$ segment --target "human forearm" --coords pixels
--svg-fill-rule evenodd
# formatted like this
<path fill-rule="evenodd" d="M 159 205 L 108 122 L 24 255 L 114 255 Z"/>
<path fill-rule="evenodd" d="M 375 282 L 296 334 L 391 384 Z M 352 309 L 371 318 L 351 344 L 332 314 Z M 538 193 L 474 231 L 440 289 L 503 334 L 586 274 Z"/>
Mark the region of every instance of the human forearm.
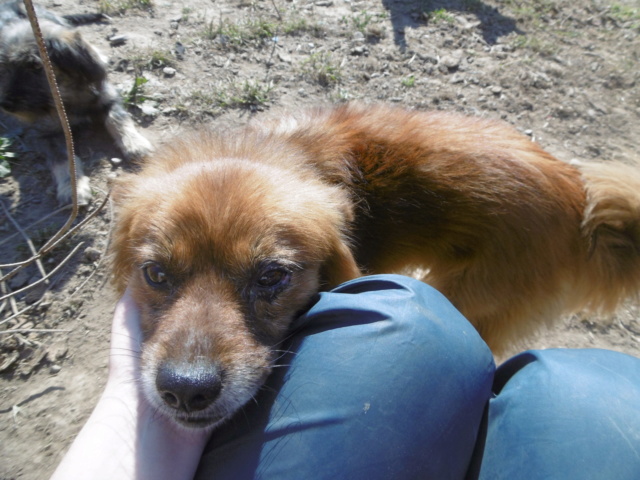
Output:
<path fill-rule="evenodd" d="M 178 427 L 163 416 L 156 413 L 140 392 L 138 380 L 140 376 L 141 335 L 137 308 L 126 293 L 117 306 L 114 316 L 108 381 L 104 391 L 91 415 L 53 475 L 52 480 L 147 479 L 160 480 L 165 479 L 176 480 L 192 478 L 209 435 L 199 430 L 188 431 Z"/>
<path fill-rule="evenodd" d="M 129 387 L 115 386 L 108 385 L 93 412 L 53 476 L 51 480 L 92 479 L 169 479 L 173 480 L 193 478 L 202 450 L 208 437 L 200 433 L 180 431 L 160 417 L 154 414 L 152 409 L 137 399 L 137 392 L 132 394 Z"/>

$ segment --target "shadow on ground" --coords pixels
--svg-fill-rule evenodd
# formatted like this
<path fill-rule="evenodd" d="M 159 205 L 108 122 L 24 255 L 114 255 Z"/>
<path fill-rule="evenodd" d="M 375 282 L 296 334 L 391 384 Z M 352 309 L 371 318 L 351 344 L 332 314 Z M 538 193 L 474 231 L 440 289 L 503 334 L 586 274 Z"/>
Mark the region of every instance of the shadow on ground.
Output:
<path fill-rule="evenodd" d="M 408 47 L 405 34 L 407 28 L 416 28 L 436 19 L 438 12 L 463 13 L 471 13 L 477 17 L 482 35 L 487 44 L 492 45 L 496 43 L 499 38 L 513 32 L 522 33 L 517 27 L 515 19 L 503 15 L 498 8 L 488 5 L 479 0 L 382 0 L 383 7 L 389 12 L 393 28 L 394 43 L 403 51 Z"/>

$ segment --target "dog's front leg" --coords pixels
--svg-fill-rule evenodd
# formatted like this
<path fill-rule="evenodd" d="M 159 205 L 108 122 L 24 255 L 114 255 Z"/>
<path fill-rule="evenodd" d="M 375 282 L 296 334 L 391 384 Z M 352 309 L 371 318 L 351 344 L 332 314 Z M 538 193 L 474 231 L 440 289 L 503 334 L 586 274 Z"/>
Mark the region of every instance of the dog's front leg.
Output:
<path fill-rule="evenodd" d="M 72 194 L 71 180 L 67 158 L 67 150 L 59 135 L 51 135 L 43 138 L 44 147 L 41 151 L 45 152 L 47 163 L 52 173 L 56 183 L 57 193 L 57 198 L 61 204 L 67 204 L 71 202 Z M 76 172 L 76 186 L 78 205 L 87 205 L 91 202 L 92 195 L 89 178 L 84 175 L 82 163 L 78 156 L 75 156 Z"/>

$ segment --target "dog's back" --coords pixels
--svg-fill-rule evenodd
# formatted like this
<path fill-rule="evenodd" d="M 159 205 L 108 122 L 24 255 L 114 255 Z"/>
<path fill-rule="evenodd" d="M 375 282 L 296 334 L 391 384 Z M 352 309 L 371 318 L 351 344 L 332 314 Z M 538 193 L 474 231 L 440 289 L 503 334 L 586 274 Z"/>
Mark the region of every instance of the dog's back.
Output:
<path fill-rule="evenodd" d="M 346 185 L 358 210 L 351 230 L 356 260 L 366 273 L 402 271 L 412 267 L 428 268 L 425 280 L 443 292 L 473 322 L 492 346 L 503 345 L 556 318 L 560 313 L 585 308 L 609 310 L 640 289 L 640 174 L 636 168 L 610 164 L 576 167 L 557 160 L 525 136 L 503 123 L 437 112 L 421 113 L 386 107 L 344 106 L 267 126 L 308 153 L 309 160 L 330 181 Z"/>
<path fill-rule="evenodd" d="M 575 166 L 557 160 L 524 135 L 504 123 L 437 112 L 417 112 L 384 106 L 370 107 L 346 105 L 260 122 L 236 133 L 190 137 L 166 147 L 168 153 L 148 160 L 142 176 L 166 178 L 184 165 L 223 161 L 228 169 L 235 165 L 270 164 L 295 176 L 310 176 L 346 193 L 341 209 L 344 244 L 326 257 L 317 283 L 326 289 L 363 273 L 407 272 L 419 268 L 426 272 L 423 279 L 445 294 L 477 328 L 494 350 L 505 348 L 563 313 L 584 309 L 608 311 L 640 290 L 640 175 L 637 168 L 612 164 Z M 130 264 L 123 253 L 117 271 L 123 288 Z M 224 203 L 214 188 L 206 194 Z"/>

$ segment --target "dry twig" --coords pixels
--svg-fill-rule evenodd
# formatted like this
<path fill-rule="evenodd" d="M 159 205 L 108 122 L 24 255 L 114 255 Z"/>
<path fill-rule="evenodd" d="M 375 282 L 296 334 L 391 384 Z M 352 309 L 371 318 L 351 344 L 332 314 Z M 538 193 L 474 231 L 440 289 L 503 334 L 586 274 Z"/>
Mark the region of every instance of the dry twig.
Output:
<path fill-rule="evenodd" d="M 18 232 L 24 239 L 27 244 L 37 266 L 43 278 L 47 275 L 43 265 L 38 255 L 34 245 L 31 239 L 21 227 L 17 221 L 13 217 L 10 212 L 0 199 L 0 206 L 4 211 L 5 214 L 10 221 Z"/>

